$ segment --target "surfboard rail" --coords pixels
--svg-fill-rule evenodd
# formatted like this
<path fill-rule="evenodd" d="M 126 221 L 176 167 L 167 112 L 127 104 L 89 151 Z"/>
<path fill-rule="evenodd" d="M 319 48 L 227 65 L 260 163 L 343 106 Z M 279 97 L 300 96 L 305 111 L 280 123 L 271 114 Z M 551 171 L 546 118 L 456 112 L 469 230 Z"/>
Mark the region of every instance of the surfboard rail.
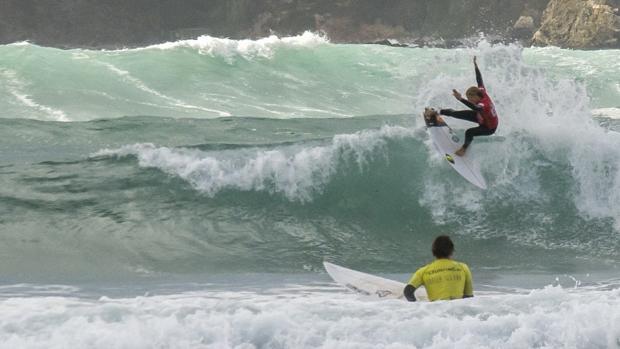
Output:
<path fill-rule="evenodd" d="M 328 262 L 324 260 L 323 264 L 326 271 L 335 282 L 358 294 L 369 297 L 379 299 L 398 299 L 405 300 L 403 291 L 406 284 L 401 282 L 357 271 Z M 415 294 L 417 299 L 423 301 L 428 300 L 425 290 L 421 288 L 416 290 Z"/>
<path fill-rule="evenodd" d="M 449 126 L 445 121 L 434 109 L 426 108 L 423 115 L 429 136 L 438 152 L 451 166 L 455 171 L 472 184 L 482 189 L 487 189 L 486 181 L 482 175 L 477 165 L 467 152 L 464 156 L 459 156 L 454 153 L 461 148 L 461 144 L 460 139 Z"/>

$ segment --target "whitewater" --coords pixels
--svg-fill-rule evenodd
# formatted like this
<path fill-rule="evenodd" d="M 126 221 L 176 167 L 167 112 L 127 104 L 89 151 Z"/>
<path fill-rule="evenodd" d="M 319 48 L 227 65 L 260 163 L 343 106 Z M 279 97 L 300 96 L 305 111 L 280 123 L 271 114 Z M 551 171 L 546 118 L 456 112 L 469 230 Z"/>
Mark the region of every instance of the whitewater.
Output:
<path fill-rule="evenodd" d="M 620 67 L 617 50 L 583 51 L 489 43 L 483 40 L 471 48 L 445 49 L 333 44 L 323 36 L 306 32 L 301 36 L 240 40 L 207 37 L 123 50 L 54 49 L 25 42 L 0 46 L 0 286 L 0 348 L 620 348 Z M 419 267 L 431 260 L 430 245 L 435 236 L 447 233 L 456 241 L 456 257 L 472 268 L 476 298 L 457 301 L 429 303 L 376 302 L 354 294 L 333 283 L 321 268 L 323 259 L 404 282 Z M 461 108 L 451 95 L 453 87 L 462 91 L 476 81 L 471 60 L 475 54 L 501 119 L 495 136 L 476 140 L 470 149 L 490 187 L 484 192 L 466 182 L 435 153 L 420 117 L 424 107 Z M 471 124 L 448 120 L 459 135 Z"/>

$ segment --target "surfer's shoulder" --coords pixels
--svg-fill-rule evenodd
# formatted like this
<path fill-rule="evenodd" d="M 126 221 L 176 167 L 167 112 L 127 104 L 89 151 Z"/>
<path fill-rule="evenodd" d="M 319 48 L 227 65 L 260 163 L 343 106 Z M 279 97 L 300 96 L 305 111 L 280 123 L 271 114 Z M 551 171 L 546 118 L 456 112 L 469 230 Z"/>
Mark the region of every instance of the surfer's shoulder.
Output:
<path fill-rule="evenodd" d="M 467 264 L 463 262 L 458 261 L 454 261 L 455 263 L 456 264 L 464 270 L 464 271 L 469 272 L 470 272 L 470 270 Z"/>

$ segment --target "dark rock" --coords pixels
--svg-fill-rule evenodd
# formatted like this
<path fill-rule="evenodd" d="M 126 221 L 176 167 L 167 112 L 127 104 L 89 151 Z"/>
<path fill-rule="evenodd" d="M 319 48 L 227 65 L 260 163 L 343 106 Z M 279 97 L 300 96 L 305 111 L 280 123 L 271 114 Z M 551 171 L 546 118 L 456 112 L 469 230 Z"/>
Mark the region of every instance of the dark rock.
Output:
<path fill-rule="evenodd" d="M 542 46 L 551 45 L 573 48 L 595 48 L 608 47 L 615 48 L 620 47 L 619 37 L 620 29 L 620 18 L 615 8 L 610 5 L 615 5 L 617 1 L 599 0 L 551 0 L 543 16 L 541 27 L 534 35 L 532 40 L 533 44 Z"/>
<path fill-rule="evenodd" d="M 409 47 L 412 45 L 400 43 L 399 41 L 392 39 L 385 39 L 381 40 L 372 42 L 368 42 L 368 44 L 372 44 L 388 46 L 395 47 Z"/>
<path fill-rule="evenodd" d="M 525 42 L 526 40 L 530 39 L 536 30 L 534 23 L 534 19 L 530 16 L 521 16 L 512 27 L 512 32 L 511 36 L 517 39 Z"/>
<path fill-rule="evenodd" d="M 378 42 L 392 38 L 398 42 L 446 47 L 460 46 L 468 43 L 466 38 L 477 37 L 481 31 L 488 37 L 499 37 L 503 40 L 521 39 L 539 26 L 543 12 L 550 0 L 394 0 L 387 2 L 372 0 L 115 0 L 1 0 L 0 5 L 0 42 L 4 43 L 27 40 L 47 46 L 70 47 L 130 47 L 199 36 L 204 34 L 234 38 L 255 38 L 275 33 L 282 35 L 296 35 L 308 30 L 324 32 L 333 42 L 361 43 Z M 615 38 L 606 37 L 592 45 L 609 45 Z M 542 33 L 556 30 L 547 25 Z M 534 28 L 530 28 L 529 21 L 528 17 L 532 19 Z M 525 26 L 516 23 L 527 21 Z M 585 0 L 561 0 L 571 2 Z M 607 0 L 616 4 L 619 0 Z"/>

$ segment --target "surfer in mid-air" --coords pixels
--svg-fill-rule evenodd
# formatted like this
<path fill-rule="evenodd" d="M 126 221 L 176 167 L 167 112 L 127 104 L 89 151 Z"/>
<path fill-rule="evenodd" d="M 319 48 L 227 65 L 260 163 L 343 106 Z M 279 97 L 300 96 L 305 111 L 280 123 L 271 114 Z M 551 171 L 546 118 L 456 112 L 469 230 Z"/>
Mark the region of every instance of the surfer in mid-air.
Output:
<path fill-rule="evenodd" d="M 466 110 L 456 111 L 452 109 L 441 109 L 439 114 L 477 123 L 478 127 L 468 129 L 465 133 L 465 141 L 461 148 L 454 153 L 459 156 L 463 156 L 475 136 L 486 136 L 494 134 L 498 125 L 498 117 L 493 103 L 486 91 L 480 71 L 477 64 L 475 55 L 473 61 L 474 62 L 477 84 L 477 86 L 473 86 L 467 89 L 466 94 L 466 100 L 462 96 L 456 89 L 453 89 L 453 96 L 472 110 Z"/>

